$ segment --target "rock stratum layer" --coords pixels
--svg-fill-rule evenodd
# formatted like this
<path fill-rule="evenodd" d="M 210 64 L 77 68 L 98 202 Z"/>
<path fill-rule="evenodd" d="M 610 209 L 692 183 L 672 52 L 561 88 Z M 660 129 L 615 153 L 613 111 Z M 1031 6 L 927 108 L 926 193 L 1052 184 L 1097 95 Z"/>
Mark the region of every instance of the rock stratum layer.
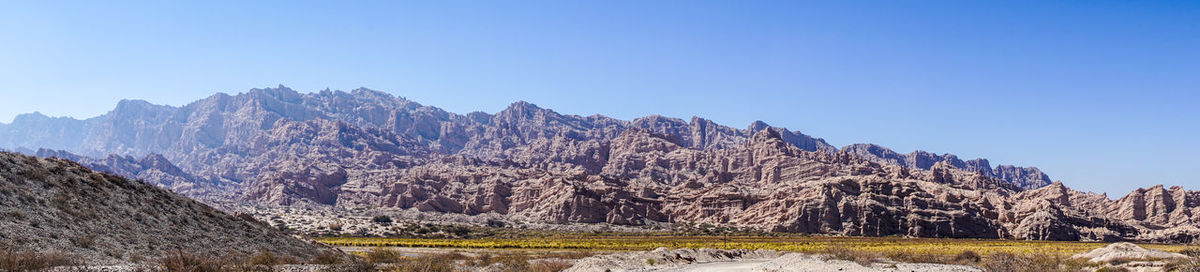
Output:
<path fill-rule="evenodd" d="M 836 149 L 821 139 L 757 121 L 740 130 L 697 117 L 687 120 L 652 115 L 628 121 L 599 116 L 564 115 L 521 101 L 496 114 L 477 112 L 460 115 L 367 89 L 301 94 L 281 86 L 234 95 L 219 94 L 181 107 L 158 106 L 142 101 L 123 100 L 111 113 L 85 120 L 22 114 L 12 124 L 0 125 L 0 146 L 48 156 L 71 158 L 95 168 L 141 179 L 191 196 L 282 205 L 325 205 L 349 208 L 393 207 L 432 212 L 505 215 L 557 223 L 606 223 L 626 225 L 691 222 L 746 226 L 775 231 L 878 236 L 1013 238 L 1051 240 L 1107 240 L 1190 241 L 1199 235 L 1192 214 L 1200 211 L 1200 193 L 1159 187 L 1140 190 L 1114 202 L 1103 195 L 1070 190 L 1035 167 L 993 166 L 986 159 L 962 160 L 953 155 L 917 151 L 904 155 L 876 145 L 858 144 Z"/>
<path fill-rule="evenodd" d="M 280 256 L 305 260 L 319 253 L 322 247 L 291 237 L 261 223 L 249 221 L 222 212 L 206 205 L 149 184 L 91 170 L 69 160 L 39 158 L 0 151 L 0 245 L 10 249 L 34 251 L 62 251 L 90 264 L 117 264 L 141 260 L 152 260 L 170 253 L 183 252 L 213 256 L 248 256 L 264 250 Z"/>

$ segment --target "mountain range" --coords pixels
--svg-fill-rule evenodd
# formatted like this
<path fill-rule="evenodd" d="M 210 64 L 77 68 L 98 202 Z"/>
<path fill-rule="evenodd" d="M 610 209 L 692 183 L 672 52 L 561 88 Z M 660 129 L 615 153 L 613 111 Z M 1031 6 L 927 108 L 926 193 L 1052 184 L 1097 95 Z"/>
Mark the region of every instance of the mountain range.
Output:
<path fill-rule="evenodd" d="M 1200 234 L 1191 215 L 1200 211 L 1200 192 L 1158 186 L 1138 190 L 1116 201 L 1102 195 L 1071 190 L 1035 167 L 993 166 L 985 159 L 960 160 L 957 156 L 917 151 L 905 155 L 874 144 L 858 144 L 837 148 L 818 138 L 757 121 L 742 129 L 725 126 L 697 116 L 689 120 L 653 115 L 625 121 L 600 115 L 566 115 L 525 102 L 517 102 L 497 113 L 452 113 L 363 87 L 349 92 L 325 90 L 305 95 L 282 86 L 231 95 L 220 93 L 177 108 L 124 99 L 107 114 L 88 119 L 52 118 L 36 113 L 18 116 L 11 124 L 0 124 L 0 147 L 41 156 L 71 159 L 92 168 L 146 181 L 195 198 L 287 206 L 318 205 L 346 208 L 392 207 L 430 212 L 503 215 L 555 223 L 605 223 L 627 225 L 662 223 L 705 223 L 753 227 L 773 231 L 877 236 L 958 237 L 1082 240 L 1190 241 Z"/>

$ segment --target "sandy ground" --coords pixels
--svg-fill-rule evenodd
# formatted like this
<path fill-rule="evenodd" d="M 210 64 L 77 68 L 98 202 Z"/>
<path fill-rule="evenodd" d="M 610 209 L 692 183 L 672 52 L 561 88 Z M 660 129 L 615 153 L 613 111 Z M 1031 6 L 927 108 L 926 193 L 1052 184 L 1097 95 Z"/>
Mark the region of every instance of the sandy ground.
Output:
<path fill-rule="evenodd" d="M 847 272 L 902 271 L 963 272 L 983 272 L 979 268 L 957 265 L 900 263 L 875 263 L 865 266 L 849 261 L 828 259 L 823 256 L 762 250 L 751 251 L 745 250 L 687 249 L 672 250 L 661 248 L 652 251 L 638 252 L 627 252 L 589 257 L 579 261 L 566 271 L 573 272 L 609 271 L 616 272 L 626 271 L 631 272 L 665 272 L 752 271 L 756 272 L 769 271 L 804 271 L 808 272 L 839 271 Z"/>
<path fill-rule="evenodd" d="M 758 267 L 769 260 L 740 260 L 742 261 L 730 262 L 726 262 L 710 263 L 687 265 L 682 266 L 648 270 L 649 271 L 672 272 L 719 272 L 726 271 L 730 272 L 751 271 L 764 271 Z"/>

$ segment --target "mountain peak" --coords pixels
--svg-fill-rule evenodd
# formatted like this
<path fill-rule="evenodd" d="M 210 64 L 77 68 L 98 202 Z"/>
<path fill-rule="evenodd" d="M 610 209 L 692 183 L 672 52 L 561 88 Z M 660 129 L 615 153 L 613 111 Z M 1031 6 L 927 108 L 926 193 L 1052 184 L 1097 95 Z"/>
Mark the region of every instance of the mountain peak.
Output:
<path fill-rule="evenodd" d="M 386 92 L 374 90 L 364 87 L 360 87 L 350 91 L 351 94 L 357 96 L 373 97 L 391 99 L 395 97 L 391 94 Z"/>
<path fill-rule="evenodd" d="M 770 128 L 771 126 L 763 121 L 759 120 L 757 120 L 753 122 L 748 126 L 747 130 L 752 133 L 756 133 L 766 128 Z"/>
<path fill-rule="evenodd" d="M 33 111 L 35 112 L 19 114 L 14 117 L 13 123 L 26 122 L 32 122 L 41 120 L 50 119 L 50 117 L 38 111 Z"/>
<path fill-rule="evenodd" d="M 544 109 L 532 103 L 521 100 L 512 103 L 506 108 L 496 115 L 501 115 L 505 113 L 521 116 L 528 116 L 534 114 L 532 113 L 543 111 Z"/>
<path fill-rule="evenodd" d="M 773 129 L 769 127 L 762 128 L 754 132 L 753 137 L 752 135 L 753 142 L 759 142 L 772 140 L 776 140 L 783 141 L 782 136 L 776 129 Z"/>
<path fill-rule="evenodd" d="M 254 88 L 246 93 L 252 97 L 264 96 L 283 101 L 298 101 L 302 95 L 298 92 L 281 84 L 274 88 Z"/>
<path fill-rule="evenodd" d="M 535 104 L 523 100 L 519 100 L 519 101 L 514 102 L 509 105 L 508 109 L 526 109 L 539 110 L 543 108 L 541 108 Z"/>

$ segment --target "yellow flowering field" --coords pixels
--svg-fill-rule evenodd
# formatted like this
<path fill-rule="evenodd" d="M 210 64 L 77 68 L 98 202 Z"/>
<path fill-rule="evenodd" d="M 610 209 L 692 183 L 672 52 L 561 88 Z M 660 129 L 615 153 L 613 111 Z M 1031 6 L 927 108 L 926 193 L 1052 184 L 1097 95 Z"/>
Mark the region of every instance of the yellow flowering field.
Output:
<path fill-rule="evenodd" d="M 853 237 L 797 236 L 772 237 L 752 236 L 725 237 L 721 236 L 686 236 L 652 235 L 642 236 L 620 235 L 555 235 L 542 237 L 452 239 L 404 238 L 369 238 L 345 237 L 313 238 L 320 242 L 334 246 L 379 247 L 421 247 L 444 248 L 509 249 L 564 249 L 608 251 L 649 250 L 660 247 L 679 248 L 762 249 L 801 252 L 814 252 L 837 248 L 883 253 L 913 253 L 954 255 L 968 250 L 985 255 L 999 252 L 1048 254 L 1075 254 L 1101 247 L 1107 244 L 1098 242 L 1073 242 L 1006 240 L 910 238 L 890 237 Z M 1149 244 L 1139 244 L 1143 247 L 1178 252 L 1184 249 L 1187 245 Z"/>

